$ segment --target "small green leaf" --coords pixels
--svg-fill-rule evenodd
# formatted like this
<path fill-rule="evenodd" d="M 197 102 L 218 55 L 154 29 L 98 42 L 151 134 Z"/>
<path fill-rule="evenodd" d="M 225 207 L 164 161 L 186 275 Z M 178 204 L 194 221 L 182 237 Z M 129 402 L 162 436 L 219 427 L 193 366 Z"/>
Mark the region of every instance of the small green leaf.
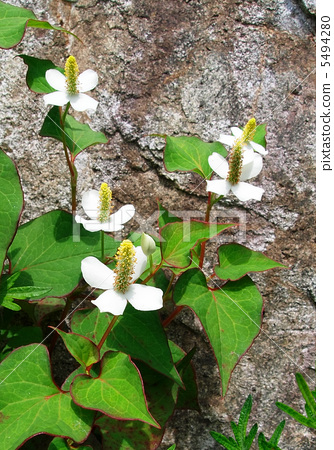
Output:
<path fill-rule="evenodd" d="M 90 146 L 98 144 L 106 143 L 109 141 L 102 132 L 93 131 L 87 124 L 83 124 L 79 122 L 71 116 L 67 114 L 65 121 L 65 137 L 67 146 L 71 153 L 74 160 L 79 153 Z M 53 137 L 62 143 L 62 129 L 60 123 L 60 118 L 59 107 L 55 106 L 49 110 L 49 112 L 45 119 L 39 134 L 45 137 Z"/>
<path fill-rule="evenodd" d="M 2 272 L 3 266 L 6 256 L 7 250 L 13 238 L 16 231 L 23 206 L 23 195 L 19 177 L 15 166 L 11 159 L 0 149 L 0 278 Z"/>
<path fill-rule="evenodd" d="M 215 272 L 218 277 L 223 280 L 235 280 L 239 279 L 250 272 L 258 272 L 267 270 L 278 267 L 285 267 L 285 266 L 267 257 L 260 252 L 251 250 L 239 244 L 227 244 L 219 247 L 218 252 L 219 264 L 215 266 Z"/>
<path fill-rule="evenodd" d="M 77 225 L 74 221 L 73 216 L 63 211 L 52 211 L 19 227 L 15 238 L 8 251 L 8 256 L 11 262 L 12 273 L 21 273 L 16 282 L 16 286 L 34 285 L 43 288 L 53 288 L 47 294 L 51 297 L 61 297 L 70 293 L 78 284 L 82 277 L 81 270 L 81 260 L 88 256 L 100 257 L 101 248 L 100 239 L 100 233 L 92 233 L 85 230 L 80 226 L 78 236 L 75 232 Z M 106 235 L 105 240 L 105 250 L 111 257 L 115 254 L 119 245 L 117 241 Z"/>
<path fill-rule="evenodd" d="M 276 402 L 276 406 L 284 412 L 286 413 L 301 424 L 306 426 L 310 428 L 316 429 L 316 422 L 314 418 L 312 418 L 306 417 L 289 406 L 284 404 L 280 402 Z"/>
<path fill-rule="evenodd" d="M 186 268 L 192 263 L 191 250 L 198 244 L 216 236 L 224 230 L 234 225 L 232 224 L 223 224 L 211 223 L 213 224 L 191 220 L 186 222 L 176 222 L 165 225 L 160 231 L 161 239 L 162 239 L 161 246 L 162 256 L 166 263 L 174 267 L 181 268 Z"/>
<path fill-rule="evenodd" d="M 214 151 L 225 157 L 227 156 L 227 151 L 220 142 L 208 143 L 204 142 L 196 137 L 180 136 L 182 137 L 174 137 L 166 136 L 166 145 L 164 153 L 164 161 L 166 169 L 171 172 L 176 171 L 192 171 L 202 176 L 203 178 L 207 179 L 211 178 L 212 170 L 208 162 L 208 158 Z"/>
<path fill-rule="evenodd" d="M 61 31 L 70 34 L 78 39 L 77 36 L 61 27 L 53 26 L 49 23 L 45 21 L 40 21 L 36 19 L 36 17 L 32 11 L 19 7 L 14 6 L 0 1 L 0 47 L 6 49 L 12 48 L 22 40 L 26 30 L 26 27 L 29 27 L 45 29 Z"/>
<path fill-rule="evenodd" d="M 75 403 L 85 408 L 98 410 L 111 417 L 124 420 L 139 420 L 159 428 L 159 426 L 147 409 L 146 401 L 140 376 L 137 369 L 128 356 L 122 353 L 108 352 L 104 354 L 101 363 L 101 372 L 99 378 L 93 378 L 88 375 L 79 375 L 73 380 L 70 391 Z"/>
<path fill-rule="evenodd" d="M 266 148 L 266 124 L 259 124 L 261 125 L 257 125 L 255 134 L 252 140 L 254 140 L 252 141 L 261 145 L 265 148 Z"/>
<path fill-rule="evenodd" d="M 84 336 L 72 333 L 67 333 L 57 328 L 51 327 L 61 336 L 68 350 L 77 361 L 85 368 L 99 361 L 100 357 L 99 351 L 96 345 L 90 340 Z"/>
<path fill-rule="evenodd" d="M 238 425 L 238 435 L 241 443 L 242 442 L 243 442 L 246 435 L 247 426 L 252 406 L 252 397 L 253 396 L 249 395 L 246 400 L 244 404 L 240 413 Z"/>
<path fill-rule="evenodd" d="M 210 431 L 211 436 L 219 443 L 223 445 L 227 450 L 232 450 L 239 449 L 239 447 L 237 443 L 231 437 L 229 438 L 219 433 L 212 431 Z"/>
<path fill-rule="evenodd" d="M 207 287 L 205 276 L 200 270 L 192 269 L 182 274 L 175 285 L 174 300 L 176 304 L 190 307 L 198 317 L 204 328 L 216 357 L 222 381 L 222 391 L 225 396 L 231 373 L 241 357 L 248 349 L 259 332 L 261 325 L 263 301 L 261 296 L 252 280 L 246 276 L 239 280 L 227 283 L 220 289 L 212 290 Z"/>
<path fill-rule="evenodd" d="M 17 448 L 27 439 L 37 434 L 44 433 L 65 436 L 77 442 L 85 441 L 91 430 L 94 413 L 86 409 L 82 409 L 73 402 L 70 395 L 59 390 L 53 381 L 50 369 L 50 362 L 46 347 L 36 344 L 32 344 L 13 351 L 0 365 L 0 440 L 5 449 Z"/>
<path fill-rule="evenodd" d="M 316 417 L 316 403 L 311 391 L 308 386 L 304 378 L 300 373 L 296 373 L 295 375 L 298 386 L 305 400 L 306 404 L 310 410 L 313 417 Z"/>
<path fill-rule="evenodd" d="M 37 93 L 50 93 L 56 91 L 49 84 L 46 80 L 45 75 L 46 71 L 50 69 L 55 69 L 64 74 L 64 70 L 54 65 L 51 60 L 46 60 L 40 59 L 26 55 L 22 54 L 17 56 L 22 58 L 24 62 L 28 67 L 26 78 L 26 82 L 30 90 Z"/>

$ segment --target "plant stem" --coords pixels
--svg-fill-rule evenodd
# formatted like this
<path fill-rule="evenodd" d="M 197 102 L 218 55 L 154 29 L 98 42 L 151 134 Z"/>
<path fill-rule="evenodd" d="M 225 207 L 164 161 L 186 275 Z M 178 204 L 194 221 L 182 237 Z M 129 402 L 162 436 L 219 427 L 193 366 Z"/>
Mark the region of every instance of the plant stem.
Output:
<path fill-rule="evenodd" d="M 213 205 L 212 198 L 212 194 L 210 191 L 208 195 L 207 210 L 206 208 L 205 222 L 209 222 L 210 217 L 210 213 Z M 201 249 L 199 261 L 199 268 L 201 269 L 203 268 L 204 258 L 205 253 L 206 241 L 205 241 L 201 243 Z"/>
<path fill-rule="evenodd" d="M 180 305 L 182 306 L 177 306 L 174 310 L 170 315 L 170 316 L 165 319 L 162 324 L 164 326 L 162 327 L 167 327 L 172 320 L 181 312 L 184 307 L 184 305 Z"/>
<path fill-rule="evenodd" d="M 100 232 L 101 246 L 101 262 L 105 263 L 105 238 L 104 240 L 105 236 L 104 231 L 101 230 Z"/>
<path fill-rule="evenodd" d="M 215 196 L 214 197 L 210 191 L 208 195 L 207 207 L 205 217 L 205 222 L 209 222 L 211 210 L 215 202 L 216 201 Z M 162 324 L 164 328 L 165 327 L 168 326 L 171 321 L 181 312 L 184 307 L 184 306 L 180 305 L 182 306 L 177 306 L 174 311 L 170 314 L 170 316 L 165 319 Z M 199 261 L 199 268 L 201 269 L 203 268 L 204 258 L 205 253 L 206 241 L 204 241 L 201 245 L 201 249 Z"/>
<path fill-rule="evenodd" d="M 119 316 L 114 315 L 112 320 L 97 346 L 98 350 L 100 351 L 104 343 L 113 327 L 117 320 Z M 88 376 L 93 365 L 92 363 L 90 366 L 86 367 L 86 371 L 85 371 Z"/>
<path fill-rule="evenodd" d="M 109 334 L 117 320 L 119 316 L 113 316 L 113 318 L 107 329 L 103 335 L 97 347 L 100 351 L 102 347 Z"/>
<path fill-rule="evenodd" d="M 70 173 L 71 179 L 71 196 L 72 214 L 74 214 L 76 210 L 76 198 L 77 176 L 77 172 L 72 159 L 72 155 L 70 157 L 66 141 L 65 126 L 66 115 L 67 115 L 70 106 L 70 102 L 66 106 L 64 113 L 62 113 L 62 108 L 59 106 L 60 122 L 62 133 L 62 140 L 65 156 Z"/>
<path fill-rule="evenodd" d="M 163 263 L 162 261 L 161 263 L 157 265 L 153 271 L 151 271 L 151 273 L 140 283 L 142 284 L 146 284 L 148 280 L 149 281 L 152 278 L 161 267 Z"/>

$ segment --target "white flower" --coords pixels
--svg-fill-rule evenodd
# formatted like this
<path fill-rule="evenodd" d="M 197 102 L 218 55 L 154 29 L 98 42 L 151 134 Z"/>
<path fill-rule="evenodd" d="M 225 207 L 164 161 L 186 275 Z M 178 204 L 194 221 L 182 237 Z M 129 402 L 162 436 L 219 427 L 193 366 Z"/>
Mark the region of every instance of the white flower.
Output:
<path fill-rule="evenodd" d="M 67 61 L 65 67 L 65 75 L 55 69 L 50 69 L 46 71 L 45 77 L 50 86 L 57 91 L 44 95 L 44 101 L 46 105 L 50 104 L 51 105 L 62 106 L 70 102 L 71 106 L 77 111 L 84 111 L 90 109 L 95 111 L 99 102 L 84 93 L 94 89 L 98 83 L 98 76 L 96 72 L 90 69 L 87 70 L 80 74 L 74 57 L 70 56 Z"/>
<path fill-rule="evenodd" d="M 220 142 L 231 147 L 235 145 L 236 140 L 240 138 L 243 134 L 242 130 L 236 127 L 231 127 L 232 135 L 227 135 L 221 134 L 218 140 Z M 263 146 L 252 141 L 247 142 L 249 143 L 244 143 L 243 148 L 245 154 L 249 153 L 253 155 L 253 151 L 255 151 L 263 155 L 267 155 L 268 153 Z"/>
<path fill-rule="evenodd" d="M 110 201 L 107 207 L 101 205 L 101 192 L 105 184 L 109 190 L 107 183 L 102 183 L 100 191 L 96 190 L 90 190 L 84 193 L 82 199 L 82 206 L 86 214 L 90 219 L 90 220 L 82 218 L 79 214 L 75 216 L 75 221 L 82 224 L 86 230 L 93 232 L 98 231 L 113 232 L 121 230 L 123 228 L 123 224 L 132 219 L 135 213 L 135 208 L 132 204 L 128 204 L 121 207 L 116 213 L 112 214 L 110 211 Z M 101 213 L 105 213 L 103 218 L 101 221 Z M 111 197 L 111 191 L 109 192 Z"/>
<path fill-rule="evenodd" d="M 108 312 L 114 315 L 122 315 L 128 302 L 137 310 L 146 311 L 159 310 L 163 305 L 163 292 L 161 289 L 140 284 L 133 284 L 145 270 L 147 259 L 140 247 L 135 247 L 135 254 L 136 261 L 133 266 L 134 271 L 131 277 L 130 282 L 124 293 L 115 288 L 115 282 L 117 275 L 117 271 L 110 269 L 94 257 L 88 257 L 82 260 L 81 267 L 82 273 L 85 280 L 92 287 L 105 290 L 97 299 L 91 302 L 99 308 L 100 312 Z"/>
<path fill-rule="evenodd" d="M 227 160 L 217 153 L 210 155 L 208 159 L 209 164 L 213 171 L 223 179 L 220 180 L 207 180 L 207 191 L 226 196 L 230 190 L 242 201 L 246 201 L 251 199 L 260 200 L 264 191 L 263 189 L 244 182 L 244 181 L 252 178 L 258 175 L 262 168 L 262 157 L 258 154 L 254 154 L 253 151 L 243 153 L 242 169 L 239 182 L 235 184 L 230 183 L 227 179 L 229 171 L 229 165 Z"/>

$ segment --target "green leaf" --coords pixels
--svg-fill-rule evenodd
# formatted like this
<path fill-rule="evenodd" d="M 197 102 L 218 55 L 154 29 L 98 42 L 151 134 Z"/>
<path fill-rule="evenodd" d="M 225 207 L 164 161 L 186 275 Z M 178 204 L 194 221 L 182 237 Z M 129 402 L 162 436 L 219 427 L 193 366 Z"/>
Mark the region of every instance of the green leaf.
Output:
<path fill-rule="evenodd" d="M 0 278 L 6 256 L 7 250 L 13 238 L 16 231 L 23 206 L 23 195 L 18 173 L 14 164 L 10 158 L 0 149 Z"/>
<path fill-rule="evenodd" d="M 266 124 L 259 124 L 261 125 L 257 125 L 255 134 L 252 140 L 252 141 L 261 145 L 265 148 L 266 148 Z"/>
<path fill-rule="evenodd" d="M 275 431 L 269 441 L 267 442 L 263 433 L 260 433 L 258 439 L 259 450 L 281 450 L 278 446 L 279 441 L 280 437 L 285 425 L 285 420 L 283 420 L 277 427 Z"/>
<path fill-rule="evenodd" d="M 263 301 L 261 296 L 251 279 L 247 276 L 237 281 L 227 283 L 220 289 L 212 290 L 207 287 L 205 276 L 202 272 L 196 269 L 192 269 L 185 272 L 176 283 L 174 293 L 174 300 L 177 305 L 184 305 L 190 307 L 198 317 L 202 324 L 209 339 L 217 360 L 222 381 L 222 392 L 225 396 L 231 373 L 241 357 L 248 349 L 259 332 L 261 325 Z"/>
<path fill-rule="evenodd" d="M 108 142 L 108 140 L 102 132 L 93 131 L 87 124 L 83 124 L 79 122 L 71 116 L 67 114 L 65 121 L 65 137 L 67 146 L 71 153 L 74 160 L 79 153 L 90 146 Z M 49 137 L 53 137 L 62 143 L 62 129 L 60 123 L 60 118 L 59 107 L 55 106 L 49 110 L 49 112 L 45 119 L 40 132 L 40 136 Z"/>
<path fill-rule="evenodd" d="M 156 428 L 139 422 L 131 422 L 117 421 L 104 416 L 99 418 L 95 423 L 100 428 L 103 438 L 103 448 L 106 450 L 153 450 L 157 449 L 162 439 L 167 421 L 173 413 L 178 393 L 182 391 L 171 379 L 167 378 L 156 372 L 143 363 L 139 362 L 138 366 L 144 380 L 145 390 L 149 408 L 152 414 L 160 425 L 161 429 Z M 174 363 L 179 363 L 180 368 L 185 363 L 185 367 L 181 370 L 182 376 L 189 367 L 186 360 L 188 355 L 184 358 L 184 353 L 181 349 L 170 343 L 173 350 Z"/>
<path fill-rule="evenodd" d="M 227 450 L 231 450 L 238 449 L 239 447 L 237 443 L 231 437 L 229 438 L 219 433 L 212 431 L 210 431 L 211 436 L 219 443 L 223 445 Z"/>
<path fill-rule="evenodd" d="M 234 224 L 223 224 L 211 223 L 213 224 L 191 220 L 186 222 L 176 222 L 165 225 L 160 231 L 161 239 L 162 239 L 161 246 L 162 256 L 166 263 L 172 266 L 180 268 L 186 268 L 192 263 L 191 250 L 198 244 L 218 235 L 220 233 L 227 228 L 231 227 Z"/>
<path fill-rule="evenodd" d="M 37 93 L 50 93 L 56 91 L 49 84 L 46 80 L 45 75 L 46 71 L 50 69 L 54 69 L 64 74 L 64 70 L 54 65 L 51 60 L 45 60 L 32 57 L 27 55 L 22 54 L 17 56 L 22 58 L 24 62 L 28 67 L 26 78 L 26 82 L 30 90 Z"/>
<path fill-rule="evenodd" d="M 238 425 L 238 440 L 236 435 L 236 439 L 239 444 L 239 445 L 244 442 L 246 435 L 247 426 L 252 406 L 252 397 L 253 396 L 249 395 L 246 400 L 244 404 L 240 413 Z"/>
<path fill-rule="evenodd" d="M 285 267 L 285 266 L 267 257 L 260 252 L 251 250 L 239 244 L 227 244 L 219 247 L 218 252 L 219 264 L 215 266 L 215 272 L 217 276 L 223 280 L 235 280 L 239 279 L 250 272 L 258 272 L 267 270 L 278 267 Z"/>
<path fill-rule="evenodd" d="M 182 381 L 173 363 L 165 332 L 163 328 L 157 311 L 137 311 L 129 303 L 123 315 L 119 317 L 101 349 L 101 354 L 108 350 L 120 351 L 129 355 L 133 358 L 141 360 L 154 369 L 172 379 L 177 383 L 182 386 Z M 71 328 L 73 332 L 83 335 L 90 339 L 97 345 L 108 327 L 113 317 L 110 313 L 100 313 L 97 307 L 91 310 L 79 310 L 73 316 L 71 324 Z"/>
<path fill-rule="evenodd" d="M 69 394 L 59 390 L 53 382 L 50 367 L 50 363 L 47 348 L 41 345 L 33 344 L 13 351 L 0 365 L 0 439 L 4 448 L 17 448 L 28 438 L 37 434 L 44 433 L 64 436 L 78 442 L 85 440 L 90 432 L 94 415 L 92 411 L 83 409 L 76 405 Z"/>
<path fill-rule="evenodd" d="M 70 450 L 70 447 L 68 446 L 66 441 L 62 438 L 58 437 L 55 437 L 51 442 L 48 447 L 48 450 Z M 90 445 L 86 446 L 80 446 L 82 445 L 78 446 L 75 446 L 75 449 L 78 450 L 93 450 L 93 449 Z"/>
<path fill-rule="evenodd" d="M 288 414 L 300 423 L 310 428 L 316 429 L 316 411 L 315 392 L 311 392 L 304 378 L 300 373 L 296 373 L 296 380 L 299 388 L 306 402 L 305 407 L 306 412 L 308 417 L 306 417 L 289 406 L 284 404 L 280 402 L 276 402 L 276 406 L 283 411 Z"/>
<path fill-rule="evenodd" d="M 296 373 L 295 375 L 298 386 L 305 400 L 306 404 L 307 405 L 311 412 L 312 417 L 316 418 L 316 403 L 311 391 L 308 386 L 304 378 L 300 373 Z"/>
<path fill-rule="evenodd" d="M 159 228 L 163 228 L 166 225 L 170 223 L 178 222 L 182 222 L 182 219 L 176 216 L 163 207 L 159 201 L 158 204 L 159 218 L 158 222 Z"/>
<path fill-rule="evenodd" d="M 19 227 L 14 240 L 8 251 L 8 256 L 11 262 L 12 273 L 20 272 L 20 277 L 16 280 L 16 285 L 33 285 L 46 288 L 53 287 L 47 294 L 51 297 L 61 297 L 70 293 L 78 284 L 81 278 L 81 260 L 88 256 L 100 257 L 101 246 L 100 241 L 100 233 L 92 233 L 85 230 L 80 226 L 80 234 L 76 234 L 77 225 L 74 221 L 73 216 L 63 211 L 52 211 Z M 119 243 L 106 235 L 105 240 L 105 248 L 107 253 L 112 256 L 116 253 Z"/>
<path fill-rule="evenodd" d="M 45 21 L 40 21 L 36 19 L 36 17 L 32 11 L 19 7 L 14 6 L 0 1 L 0 47 L 6 49 L 13 47 L 19 43 L 23 38 L 27 27 L 55 30 L 64 32 L 70 34 L 78 39 L 76 35 L 58 26 L 53 26 L 49 23 Z"/>
<path fill-rule="evenodd" d="M 227 156 L 227 151 L 220 142 L 208 143 L 204 142 L 196 137 L 180 136 L 182 137 L 174 137 L 166 136 L 166 146 L 164 152 L 164 161 L 166 169 L 171 172 L 176 171 L 192 171 L 207 179 L 211 178 L 212 170 L 208 162 L 208 158 L 214 151 L 225 157 Z"/>
<path fill-rule="evenodd" d="M 4 359 L 13 349 L 26 345 L 33 343 L 39 343 L 43 340 L 43 336 L 42 331 L 40 327 L 30 326 L 26 326 L 26 327 L 11 325 L 9 321 L 1 321 L 0 328 L 0 347 L 2 347 L 0 356 L 0 360 Z M 4 312 L 1 314 L 4 315 Z"/>
<path fill-rule="evenodd" d="M 312 418 L 306 417 L 289 406 L 284 404 L 280 402 L 276 402 L 276 406 L 284 412 L 286 413 L 301 424 L 306 426 L 310 428 L 316 429 L 316 422 L 314 418 Z"/>
<path fill-rule="evenodd" d="M 35 298 L 39 298 L 47 294 L 52 288 L 43 288 L 36 286 L 15 286 L 15 283 L 18 278 L 20 274 L 16 273 L 10 276 L 6 274 L 2 277 L 2 281 L 0 285 L 0 305 L 13 310 L 17 311 L 21 309 L 19 305 L 14 302 L 17 300 L 30 300 Z"/>
<path fill-rule="evenodd" d="M 99 361 L 100 357 L 99 351 L 96 345 L 90 340 L 84 336 L 72 333 L 67 333 L 57 328 L 51 327 L 61 336 L 64 342 L 67 349 L 76 360 L 85 368 Z"/>
<path fill-rule="evenodd" d="M 182 377 L 185 389 L 179 389 L 177 402 L 176 407 L 178 409 L 191 409 L 196 410 L 200 413 L 200 409 L 198 401 L 198 389 L 196 379 L 195 371 L 190 363 L 193 356 L 195 352 L 196 348 L 194 348 L 187 354 L 179 347 L 173 342 L 169 340 L 169 344 L 173 358 L 173 360 L 176 364 L 176 366 Z"/>
<path fill-rule="evenodd" d="M 99 378 L 93 378 L 88 375 L 79 375 L 73 380 L 70 392 L 75 402 L 85 408 L 98 410 L 111 417 L 124 420 L 139 420 L 150 424 L 159 428 L 159 426 L 147 409 L 146 402 L 141 379 L 137 368 L 131 361 L 128 355 L 122 353 L 108 352 L 104 354 L 101 363 L 101 372 Z"/>

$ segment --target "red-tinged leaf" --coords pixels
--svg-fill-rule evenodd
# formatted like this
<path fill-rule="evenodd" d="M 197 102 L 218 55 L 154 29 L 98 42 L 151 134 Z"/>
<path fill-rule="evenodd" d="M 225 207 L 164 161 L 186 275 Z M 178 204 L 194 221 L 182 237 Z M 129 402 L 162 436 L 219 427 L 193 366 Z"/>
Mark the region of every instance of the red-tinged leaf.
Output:
<path fill-rule="evenodd" d="M 88 367 L 93 364 L 100 360 L 100 353 L 96 345 L 90 340 L 86 337 L 78 334 L 72 333 L 67 333 L 57 328 L 51 327 L 61 336 L 64 342 L 67 349 L 76 360 L 84 367 Z"/>
<path fill-rule="evenodd" d="M 234 225 L 235 224 L 225 224 L 209 223 L 192 220 L 185 222 L 179 222 L 169 223 L 160 230 L 161 241 L 161 250 L 163 258 L 168 265 L 179 268 L 185 268 L 191 265 L 192 259 L 191 251 L 198 244 L 216 236 L 224 230 Z"/>
<path fill-rule="evenodd" d="M 52 435 L 66 437 L 77 442 L 83 442 L 90 433 L 94 415 L 92 411 L 77 406 L 73 401 L 69 393 L 64 393 L 54 384 L 51 373 L 48 351 L 44 345 L 32 344 L 13 351 L 0 365 L 0 409 L 1 413 L 0 428 L 0 441 L 3 448 L 10 449 L 16 448 L 29 438 L 37 434 L 46 433 Z"/>
<path fill-rule="evenodd" d="M 259 272 L 271 269 L 285 266 L 269 258 L 260 252 L 251 250 L 239 244 L 232 244 L 221 245 L 218 250 L 219 263 L 215 268 L 215 272 L 218 277 L 224 280 L 235 280 L 239 279 L 250 272 Z"/>
<path fill-rule="evenodd" d="M 106 352 L 101 361 L 101 371 L 98 378 L 93 378 L 88 375 L 77 375 L 72 382 L 70 392 L 75 403 L 85 408 L 97 410 L 113 418 L 124 420 L 138 420 L 150 424 L 159 428 L 159 425 L 151 415 L 148 410 L 141 379 L 138 370 L 127 355 L 122 353 L 110 352 Z"/>
<path fill-rule="evenodd" d="M 192 269 L 184 273 L 176 283 L 174 294 L 174 300 L 176 304 L 190 307 L 199 318 L 211 343 L 219 368 L 222 384 L 222 394 L 226 394 L 228 384 L 232 371 L 242 356 L 248 349 L 259 332 L 261 326 L 263 302 L 261 296 L 252 280 L 247 276 L 237 281 L 227 283 L 220 289 L 211 290 L 207 286 L 205 276 L 200 270 Z"/>

